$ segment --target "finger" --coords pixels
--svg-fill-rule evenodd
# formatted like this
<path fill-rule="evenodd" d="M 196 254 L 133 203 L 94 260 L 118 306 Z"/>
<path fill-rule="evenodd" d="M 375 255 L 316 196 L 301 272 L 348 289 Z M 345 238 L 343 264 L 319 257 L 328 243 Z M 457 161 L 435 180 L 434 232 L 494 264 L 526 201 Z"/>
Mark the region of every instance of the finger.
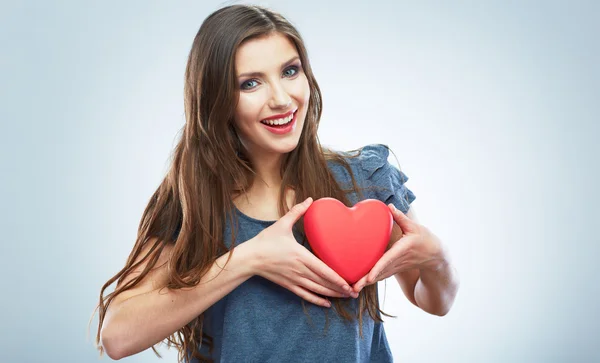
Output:
<path fill-rule="evenodd" d="M 305 249 L 304 256 L 307 259 L 303 261 L 307 270 L 305 272 L 307 277 L 316 282 L 333 290 L 335 290 L 343 294 L 348 294 L 352 292 L 352 290 L 347 282 L 326 264 L 317 257 L 309 252 L 309 251 Z"/>
<path fill-rule="evenodd" d="M 364 276 L 360 279 L 360 280 L 355 283 L 353 287 L 353 291 L 357 293 L 361 293 L 360 292 L 364 287 L 367 283 L 367 280 L 368 274 Z"/>
<path fill-rule="evenodd" d="M 396 266 L 389 265 L 384 269 L 379 273 L 379 274 L 375 276 L 371 283 L 376 283 L 380 281 L 382 281 L 388 278 L 389 277 L 394 275 L 397 268 Z"/>
<path fill-rule="evenodd" d="M 367 277 L 367 284 L 371 284 L 380 273 L 388 266 L 393 263 L 397 265 L 401 264 L 411 247 L 411 244 L 407 242 L 402 244 L 396 244 L 389 249 L 379 260 L 371 270 Z"/>
<path fill-rule="evenodd" d="M 376 282 L 382 281 L 390 277 L 395 275 L 397 273 L 395 267 L 391 267 L 382 271 L 376 278 L 375 281 Z"/>
<path fill-rule="evenodd" d="M 415 223 L 406 216 L 402 211 L 398 209 L 391 203 L 388 205 L 392 213 L 392 215 L 395 221 L 401 228 L 404 234 L 412 232 L 415 232 L 416 228 L 415 227 Z"/>
<path fill-rule="evenodd" d="M 302 278 L 300 281 L 300 285 L 306 289 L 316 293 L 322 295 L 333 297 L 341 297 L 346 298 L 350 296 L 345 293 L 341 293 L 319 284 L 312 280 L 308 278 Z"/>
<path fill-rule="evenodd" d="M 350 291 L 346 290 L 341 286 L 332 282 L 316 273 L 307 266 L 306 267 L 306 275 L 305 277 L 311 280 L 320 285 L 327 287 L 328 289 L 336 291 L 342 295 L 346 295 L 346 296 L 352 292 L 350 288 Z"/>
<path fill-rule="evenodd" d="M 380 274 L 387 266 L 387 262 L 386 264 L 382 264 L 379 266 L 374 267 L 368 275 L 367 274 L 366 284 L 371 284 L 376 281 L 375 280 Z"/>
<path fill-rule="evenodd" d="M 303 299 L 313 304 L 329 308 L 331 307 L 331 303 L 326 299 L 318 296 L 310 292 L 304 288 L 297 285 L 295 285 L 288 289 Z"/>
<path fill-rule="evenodd" d="M 294 205 L 284 216 L 279 219 L 278 223 L 284 223 L 287 227 L 291 228 L 302 216 L 310 206 L 313 200 L 310 196 L 306 200 L 301 203 Z"/>
<path fill-rule="evenodd" d="M 337 286 L 341 287 L 342 291 L 351 292 L 352 290 L 346 281 L 333 270 L 323 262 L 315 256 L 311 254 L 308 250 L 305 250 L 306 256 L 304 260 L 307 267 L 313 272 L 321 277 Z"/>
<path fill-rule="evenodd" d="M 367 286 L 375 284 L 378 282 L 383 280 L 395 274 L 394 272 L 394 268 L 386 268 L 376 275 L 375 276 L 372 280 L 369 280 L 369 275 L 367 275 L 359 280 L 355 285 L 353 290 L 356 292 L 360 293 L 365 286 Z"/>
<path fill-rule="evenodd" d="M 367 276 L 367 280 L 366 283 L 369 284 L 373 283 L 376 277 L 388 266 L 395 260 L 396 260 L 398 255 L 395 250 L 390 249 L 389 251 L 385 253 L 383 257 L 379 260 L 371 270 Z"/>

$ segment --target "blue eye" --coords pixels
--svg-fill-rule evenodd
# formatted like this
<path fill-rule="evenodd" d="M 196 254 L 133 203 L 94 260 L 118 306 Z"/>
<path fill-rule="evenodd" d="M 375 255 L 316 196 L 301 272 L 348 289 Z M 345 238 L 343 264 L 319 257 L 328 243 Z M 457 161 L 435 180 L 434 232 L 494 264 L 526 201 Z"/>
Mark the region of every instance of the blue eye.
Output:
<path fill-rule="evenodd" d="M 244 86 L 250 83 L 255 82 L 257 81 L 255 80 L 251 79 L 253 80 L 249 80 L 243 83 L 242 83 L 241 87 L 243 90 L 247 90 L 253 88 L 251 87 L 246 87 Z"/>
<path fill-rule="evenodd" d="M 289 75 L 290 77 L 296 75 L 298 72 L 298 67 L 296 66 L 292 66 L 288 68 L 287 68 L 285 72 L 284 70 L 284 73 L 291 70 L 295 71 L 292 73 L 294 74 Z"/>
<path fill-rule="evenodd" d="M 284 76 L 291 78 L 295 76 L 296 76 L 299 71 L 299 66 L 289 66 L 284 72 Z M 240 86 L 242 90 L 250 90 L 256 86 L 251 86 L 252 83 L 257 83 L 257 79 L 251 79 L 244 82 Z M 292 70 L 291 74 L 288 72 Z"/>

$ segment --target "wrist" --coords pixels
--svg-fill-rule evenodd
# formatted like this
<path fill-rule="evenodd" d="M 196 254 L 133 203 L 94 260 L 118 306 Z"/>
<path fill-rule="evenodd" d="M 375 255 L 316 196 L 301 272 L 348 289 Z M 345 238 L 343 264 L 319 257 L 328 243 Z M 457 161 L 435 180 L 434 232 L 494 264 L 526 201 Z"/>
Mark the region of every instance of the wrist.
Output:
<path fill-rule="evenodd" d="M 240 262 L 243 266 L 244 273 L 248 275 L 248 278 L 258 274 L 261 259 L 255 244 L 256 237 L 255 237 L 243 243 L 242 243 L 235 248 L 239 254 Z"/>

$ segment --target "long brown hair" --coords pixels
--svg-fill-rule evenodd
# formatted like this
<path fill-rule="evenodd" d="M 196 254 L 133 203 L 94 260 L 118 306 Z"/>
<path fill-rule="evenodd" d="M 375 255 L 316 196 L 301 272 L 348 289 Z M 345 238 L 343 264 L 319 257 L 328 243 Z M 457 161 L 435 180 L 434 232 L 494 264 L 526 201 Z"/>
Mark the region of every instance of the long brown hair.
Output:
<path fill-rule="evenodd" d="M 184 93 L 186 121 L 181 138 L 175 148 L 169 170 L 145 209 L 138 228 L 137 239 L 124 268 L 102 285 L 98 307 L 99 319 L 96 342 L 101 355 L 100 333 L 108 307 L 116 296 L 138 284 L 155 265 L 161 252 L 166 245 L 173 246 L 168 270 L 169 276 L 165 288 L 176 289 L 196 286 L 218 257 L 229 251 L 224 242 L 223 227 L 227 217 L 236 224 L 232 203 L 233 197 L 248 190 L 254 179 L 253 167 L 236 133 L 233 119 L 239 95 L 235 79 L 235 53 L 242 42 L 276 32 L 285 35 L 296 47 L 310 87 L 310 98 L 305 122 L 297 148 L 285 155 L 280 171 L 282 182 L 278 206 L 281 216 L 288 211 L 284 193 L 288 187 L 294 190 L 296 204 L 310 196 L 315 200 L 324 197 L 333 197 L 351 207 L 346 193 L 355 192 L 362 200 L 362 193 L 344 156 L 321 147 L 317 134 L 322 108 L 321 92 L 312 72 L 304 43 L 298 31 L 281 15 L 259 6 L 243 5 L 231 5 L 220 9 L 208 16 L 202 24 L 194 40 L 186 66 Z M 206 360 L 199 352 L 200 343 L 212 345 L 212 338 L 203 333 L 203 313 L 167 338 L 167 346 L 177 346 L 180 362 L 187 356 Z M 362 316 L 367 311 L 376 322 L 382 322 L 379 313 L 389 316 L 379 309 L 376 286 L 372 285 L 364 288 L 359 297 L 357 310 L 349 309 L 349 299 L 331 299 L 336 312 L 346 320 L 358 319 L 362 336 Z M 351 177 L 352 189 L 345 190 L 337 183 L 327 165 L 328 160 L 342 165 Z M 131 272 L 145 262 L 146 266 L 140 275 L 103 297 L 105 290 L 116 281 L 118 285 Z M 140 256 L 142 250 L 153 240 L 159 241 L 150 246 L 146 256 Z M 302 220 L 295 226 L 303 233 Z M 160 356 L 153 345 L 154 352 Z"/>

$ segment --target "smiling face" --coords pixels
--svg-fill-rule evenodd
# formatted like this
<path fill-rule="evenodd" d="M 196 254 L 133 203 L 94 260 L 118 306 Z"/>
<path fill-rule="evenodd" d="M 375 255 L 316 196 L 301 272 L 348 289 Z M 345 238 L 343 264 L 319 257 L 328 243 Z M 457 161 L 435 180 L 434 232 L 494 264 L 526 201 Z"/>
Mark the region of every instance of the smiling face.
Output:
<path fill-rule="evenodd" d="M 248 40 L 240 45 L 236 54 L 235 63 L 239 98 L 235 113 L 235 125 L 242 143 L 250 155 L 256 156 L 260 154 L 287 153 L 295 149 L 300 138 L 307 112 L 310 94 L 309 83 L 301 65 L 301 61 L 294 45 L 287 37 L 278 32 L 270 35 Z M 264 121 L 275 118 L 274 122 Z M 277 126 L 271 123 L 283 125 Z"/>

